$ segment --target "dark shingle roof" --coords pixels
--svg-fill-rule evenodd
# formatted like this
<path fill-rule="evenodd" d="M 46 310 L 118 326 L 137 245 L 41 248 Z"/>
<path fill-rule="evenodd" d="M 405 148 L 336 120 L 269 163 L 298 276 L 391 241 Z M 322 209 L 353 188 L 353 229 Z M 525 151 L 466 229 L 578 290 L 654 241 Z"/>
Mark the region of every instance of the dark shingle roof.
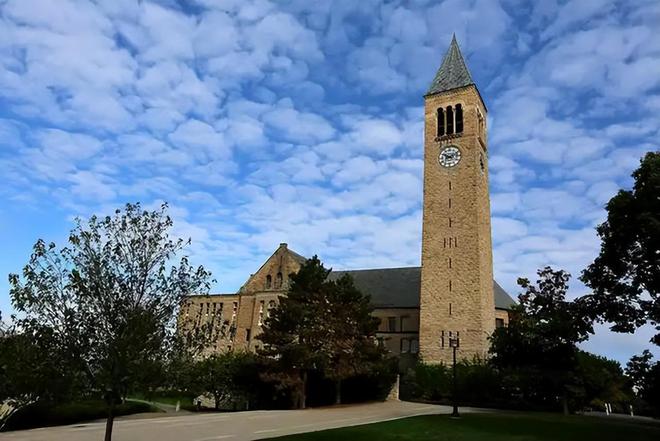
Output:
<path fill-rule="evenodd" d="M 421 286 L 421 267 L 405 267 L 401 268 L 369 269 L 365 270 L 332 271 L 329 277 L 332 280 L 336 280 L 344 274 L 348 274 L 352 276 L 356 285 L 363 293 L 371 296 L 373 305 L 380 308 L 390 307 L 418 308 Z M 493 281 L 495 307 L 501 309 L 509 309 L 515 302 L 496 281 Z"/>
<path fill-rule="evenodd" d="M 372 302 L 376 307 L 419 307 L 419 296 L 421 284 L 421 267 L 406 267 L 404 268 L 370 269 L 364 270 L 334 271 L 330 273 L 330 279 L 335 280 L 344 274 L 348 274 L 352 276 L 356 286 L 363 294 L 367 294 L 371 296 Z"/>
<path fill-rule="evenodd" d="M 463 58 L 454 34 L 449 48 L 437 73 L 428 90 L 427 95 L 438 93 L 474 84 L 472 78 Z"/>

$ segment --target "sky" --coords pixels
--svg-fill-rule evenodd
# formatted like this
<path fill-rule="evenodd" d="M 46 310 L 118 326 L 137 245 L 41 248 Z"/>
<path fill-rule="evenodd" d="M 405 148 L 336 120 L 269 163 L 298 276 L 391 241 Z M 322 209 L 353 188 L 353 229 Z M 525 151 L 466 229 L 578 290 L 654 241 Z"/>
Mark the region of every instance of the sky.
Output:
<path fill-rule="evenodd" d="M 0 279 L 0 310 L 6 318 L 11 312 L 7 274 L 21 271 L 37 238 L 64 245 L 74 217 L 109 214 L 126 203 L 139 201 L 151 208 L 167 200 L 175 223 L 175 235 L 192 238 L 191 260 L 210 269 L 217 280 L 213 292 L 233 293 L 283 241 L 303 256 L 319 255 L 329 268 L 344 269 L 420 265 L 423 137 L 423 97 L 455 32 L 472 75 L 488 107 L 490 181 L 495 278 L 515 297 L 517 277 L 535 278 L 535 270 L 548 264 L 571 272 L 571 297 L 588 292 L 576 278 L 598 253 L 599 241 L 593 228 L 605 219 L 604 204 L 621 188 L 631 187 L 630 175 L 645 152 L 658 149 L 660 116 L 660 3 L 656 0 L 581 0 L 577 1 L 468 0 L 346 1 L 190 0 L 174 1 L 0 0 Z M 650 346 L 651 329 L 642 329 L 634 335 L 612 333 L 602 326 L 583 348 L 623 361 Z"/>

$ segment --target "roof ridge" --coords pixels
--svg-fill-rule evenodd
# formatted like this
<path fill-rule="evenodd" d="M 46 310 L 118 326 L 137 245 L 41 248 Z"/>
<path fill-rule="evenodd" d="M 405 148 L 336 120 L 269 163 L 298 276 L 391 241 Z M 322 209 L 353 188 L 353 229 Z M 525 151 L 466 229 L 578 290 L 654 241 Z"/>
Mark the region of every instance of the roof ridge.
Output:
<path fill-rule="evenodd" d="M 421 266 L 403 266 L 399 267 L 395 267 L 377 268 L 370 268 L 348 269 L 339 269 L 337 270 L 333 269 L 333 272 L 339 272 L 360 271 L 380 271 L 384 270 L 405 269 L 421 269 Z"/>

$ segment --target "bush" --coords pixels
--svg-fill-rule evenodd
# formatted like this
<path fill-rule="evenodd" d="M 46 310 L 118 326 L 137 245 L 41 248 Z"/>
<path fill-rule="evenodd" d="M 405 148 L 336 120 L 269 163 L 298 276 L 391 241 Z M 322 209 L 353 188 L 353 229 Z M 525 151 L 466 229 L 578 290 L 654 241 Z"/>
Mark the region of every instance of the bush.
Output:
<path fill-rule="evenodd" d="M 16 411 L 8 420 L 4 430 L 16 430 L 72 424 L 87 421 L 106 418 L 107 414 L 106 403 L 101 400 L 87 400 L 56 404 L 42 401 L 31 404 Z M 115 416 L 127 415 L 148 412 L 159 412 L 158 409 L 146 403 L 127 401 L 115 408 Z"/>

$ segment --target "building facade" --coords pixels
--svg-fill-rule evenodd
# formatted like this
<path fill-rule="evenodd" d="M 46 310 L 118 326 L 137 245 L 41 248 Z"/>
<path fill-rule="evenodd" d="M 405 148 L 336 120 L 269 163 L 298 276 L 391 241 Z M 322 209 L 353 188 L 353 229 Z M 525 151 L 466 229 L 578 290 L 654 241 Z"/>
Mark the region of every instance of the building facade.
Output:
<path fill-rule="evenodd" d="M 488 337 L 496 327 L 508 325 L 508 311 L 514 301 L 493 279 L 489 192 L 488 187 L 486 107 L 465 63 L 454 37 L 425 98 L 423 229 L 421 267 L 333 271 L 329 277 L 337 278 L 346 273 L 350 274 L 361 292 L 371 295 L 375 316 L 381 319 L 377 339 L 392 352 L 402 357 L 421 355 L 426 362 L 448 362 L 451 357 L 449 338 L 459 337 L 461 358 L 484 357 L 488 350 Z M 216 337 L 210 351 L 241 350 L 256 350 L 260 342 L 254 338 L 261 332 L 263 322 L 282 295 L 286 295 L 290 275 L 297 272 L 306 259 L 282 243 L 258 270 L 250 276 L 237 293 L 189 297 L 181 312 L 193 326 L 208 325 Z"/>

